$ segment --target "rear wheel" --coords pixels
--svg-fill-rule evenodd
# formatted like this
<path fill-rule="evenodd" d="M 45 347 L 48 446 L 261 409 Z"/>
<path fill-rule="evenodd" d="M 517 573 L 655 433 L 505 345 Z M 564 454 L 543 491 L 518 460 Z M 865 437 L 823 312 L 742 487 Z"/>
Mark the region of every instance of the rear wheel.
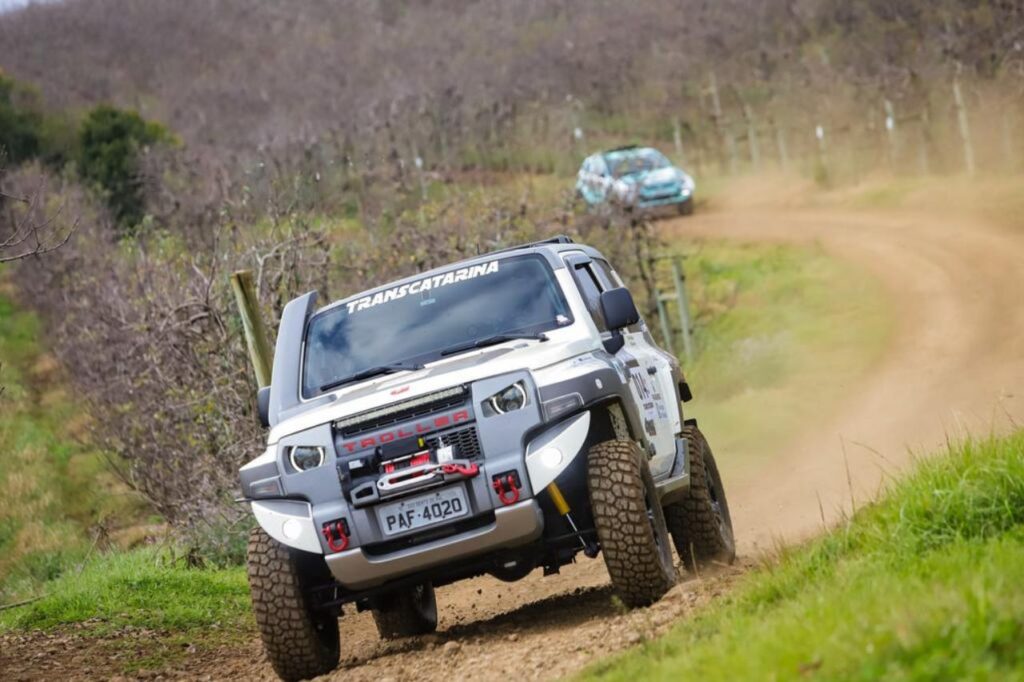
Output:
<path fill-rule="evenodd" d="M 612 440 L 593 445 L 588 454 L 588 485 L 592 511 L 599 540 L 613 587 L 624 603 L 630 607 L 648 606 L 672 587 L 676 579 L 665 521 L 646 457 L 634 442 L 622 440 Z"/>
<path fill-rule="evenodd" d="M 307 679 L 328 673 L 338 665 L 340 652 L 338 619 L 334 613 L 313 609 L 306 595 L 306 588 L 329 581 L 331 577 L 321 556 L 290 548 L 272 539 L 258 527 L 251 532 L 248 548 L 248 575 L 255 617 L 269 661 L 279 676 L 286 681 Z"/>
<path fill-rule="evenodd" d="M 736 553 L 732 524 L 723 484 L 710 447 L 695 424 L 684 425 L 683 434 L 687 444 L 687 453 L 690 466 L 690 487 L 686 497 L 664 508 L 667 525 L 680 558 L 689 571 L 694 571 L 700 565 L 715 561 L 722 563 L 733 563 Z"/>
<path fill-rule="evenodd" d="M 435 593 L 431 583 L 425 583 L 375 599 L 373 606 L 373 615 L 380 637 L 386 639 L 399 638 L 434 632 L 437 626 L 437 613 Z"/>

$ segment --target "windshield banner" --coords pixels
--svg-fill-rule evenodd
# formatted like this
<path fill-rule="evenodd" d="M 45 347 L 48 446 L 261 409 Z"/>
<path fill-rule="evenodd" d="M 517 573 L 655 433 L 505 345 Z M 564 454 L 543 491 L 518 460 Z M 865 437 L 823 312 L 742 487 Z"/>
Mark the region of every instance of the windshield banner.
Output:
<path fill-rule="evenodd" d="M 499 261 L 495 260 L 488 263 L 462 268 L 414 282 L 389 289 L 351 301 L 346 303 L 349 314 L 402 298 L 408 295 L 419 293 L 498 272 L 499 266 Z"/>

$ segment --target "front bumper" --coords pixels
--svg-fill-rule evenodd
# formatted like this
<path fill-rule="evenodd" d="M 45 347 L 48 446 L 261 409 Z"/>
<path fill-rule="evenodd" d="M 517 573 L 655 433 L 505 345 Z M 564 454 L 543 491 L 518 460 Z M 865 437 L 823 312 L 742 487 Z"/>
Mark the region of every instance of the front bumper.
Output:
<path fill-rule="evenodd" d="M 408 574 L 485 553 L 496 548 L 514 547 L 530 543 L 540 538 L 544 526 L 541 508 L 533 498 L 506 507 L 495 509 L 493 522 L 477 529 L 381 556 L 371 556 L 362 547 L 325 556 L 325 560 L 335 579 L 346 588 L 354 590 L 371 588 Z"/>
<path fill-rule="evenodd" d="M 650 210 L 665 207 L 671 207 L 680 205 L 692 200 L 692 193 L 686 193 L 665 197 L 650 199 L 639 198 L 635 205 L 638 210 Z"/>

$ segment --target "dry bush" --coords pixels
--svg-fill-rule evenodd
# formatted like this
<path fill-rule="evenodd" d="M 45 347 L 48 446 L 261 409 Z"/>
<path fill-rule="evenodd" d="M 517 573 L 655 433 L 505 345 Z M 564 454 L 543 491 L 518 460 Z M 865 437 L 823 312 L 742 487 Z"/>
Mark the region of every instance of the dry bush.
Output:
<path fill-rule="evenodd" d="M 15 277 L 27 302 L 43 314 L 48 329 L 47 340 L 68 370 L 94 420 L 93 438 L 112 453 L 110 463 L 123 479 L 147 498 L 155 510 L 172 523 L 199 533 L 204 526 L 230 526 L 243 512 L 230 501 L 237 493 L 237 467 L 260 449 L 263 436 L 254 417 L 253 383 L 227 276 L 234 268 L 253 268 L 262 273 L 261 288 L 270 310 L 279 310 L 279 301 L 319 285 L 327 264 L 325 241 L 298 219 L 260 238 L 222 223 L 195 240 L 187 233 L 172 235 L 155 229 L 130 240 L 114 241 L 110 220 L 102 208 L 73 187 L 65 187 L 61 200 L 82 217 L 80 231 L 60 251 L 19 264 Z M 45 198 L 56 202 L 56 193 Z"/>

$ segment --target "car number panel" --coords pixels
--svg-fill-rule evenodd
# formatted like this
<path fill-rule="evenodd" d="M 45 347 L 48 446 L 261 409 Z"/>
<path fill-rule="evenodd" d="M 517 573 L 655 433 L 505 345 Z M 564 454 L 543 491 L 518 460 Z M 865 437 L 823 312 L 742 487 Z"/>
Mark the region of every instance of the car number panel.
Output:
<path fill-rule="evenodd" d="M 468 515 L 470 511 L 465 492 L 461 486 L 455 486 L 377 507 L 377 516 L 382 531 L 387 537 L 431 526 Z"/>

